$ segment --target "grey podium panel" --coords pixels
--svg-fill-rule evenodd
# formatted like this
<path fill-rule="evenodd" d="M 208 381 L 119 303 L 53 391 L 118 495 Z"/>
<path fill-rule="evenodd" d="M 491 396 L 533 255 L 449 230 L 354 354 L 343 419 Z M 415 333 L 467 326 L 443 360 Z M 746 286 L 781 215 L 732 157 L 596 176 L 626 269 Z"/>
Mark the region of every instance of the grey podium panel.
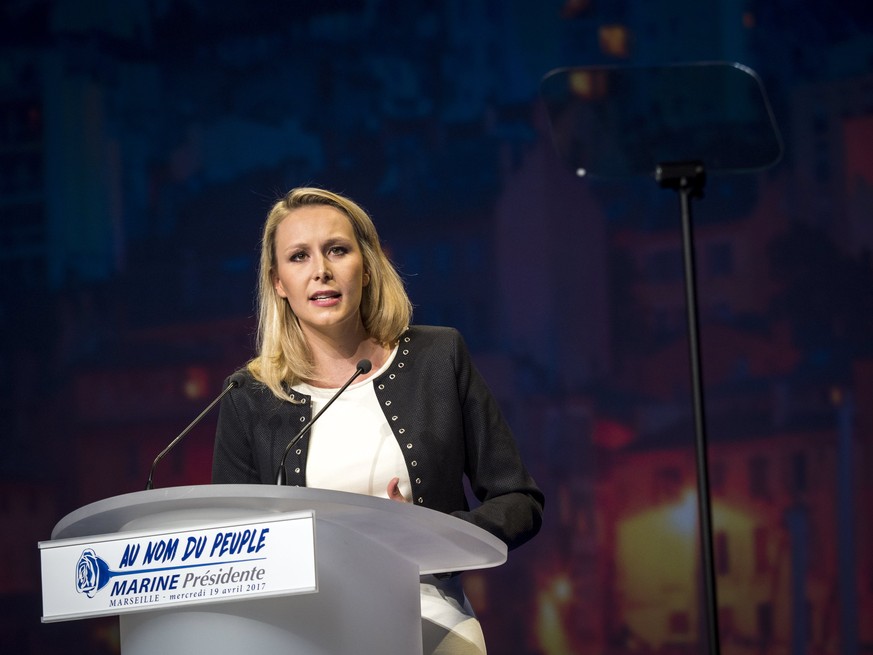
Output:
<path fill-rule="evenodd" d="M 293 653 L 299 655 L 383 655 L 387 653 L 421 653 L 422 647 L 418 569 L 414 563 L 398 556 L 367 539 L 356 539 L 354 534 L 337 524 L 317 524 L 317 557 L 319 589 L 317 593 L 190 606 L 184 609 L 136 612 L 120 616 L 121 652 L 125 655 L 163 655 L 205 653 L 216 655 L 275 653 Z"/>
<path fill-rule="evenodd" d="M 120 616 L 121 644 L 123 655 L 208 653 L 214 655 L 265 652 L 295 653 L 301 655 L 382 655 L 386 653 L 420 653 L 422 649 L 420 611 L 419 575 L 497 566 L 506 560 L 506 546 L 499 539 L 465 521 L 425 508 L 362 495 L 315 489 L 258 485 L 203 485 L 142 491 L 106 499 L 78 509 L 57 522 L 51 539 L 95 536 L 137 530 L 187 528 L 246 517 L 313 509 L 316 521 L 316 553 L 318 593 L 234 601 L 128 613 Z"/>

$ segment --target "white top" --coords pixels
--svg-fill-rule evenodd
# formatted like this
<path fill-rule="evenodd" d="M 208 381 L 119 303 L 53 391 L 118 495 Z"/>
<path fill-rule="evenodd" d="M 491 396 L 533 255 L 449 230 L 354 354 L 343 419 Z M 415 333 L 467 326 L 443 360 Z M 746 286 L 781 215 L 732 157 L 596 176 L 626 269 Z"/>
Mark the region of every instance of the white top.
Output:
<path fill-rule="evenodd" d="M 306 487 L 329 489 L 387 498 L 387 486 L 392 478 L 399 477 L 399 488 L 405 500 L 411 503 L 411 483 L 401 449 L 379 404 L 372 380 L 368 379 L 349 386 L 318 419 L 310 430 L 310 443 L 306 466 Z M 474 613 L 465 596 L 459 578 L 440 580 L 427 575 L 421 582 L 422 618 L 461 638 L 472 649 L 468 652 L 485 653 L 484 639 Z M 311 397 L 313 417 L 339 390 L 320 388 L 298 382 L 293 389 Z M 396 347 L 384 364 L 372 377 L 377 377 L 389 368 L 397 352 Z M 433 638 L 425 634 L 425 654 L 439 643 L 429 644 L 428 640 Z"/>
<path fill-rule="evenodd" d="M 371 378 L 349 386 L 313 425 L 310 431 L 310 443 L 306 466 L 306 483 L 308 487 L 336 490 L 387 498 L 387 486 L 392 478 L 399 477 L 399 488 L 405 500 L 411 503 L 411 484 L 401 449 L 380 407 Z M 338 389 L 324 389 L 301 383 L 294 386 L 295 391 L 311 396 L 313 417 L 335 395 Z M 396 348 L 385 363 L 372 377 L 377 377 L 390 366 L 396 353 Z"/>

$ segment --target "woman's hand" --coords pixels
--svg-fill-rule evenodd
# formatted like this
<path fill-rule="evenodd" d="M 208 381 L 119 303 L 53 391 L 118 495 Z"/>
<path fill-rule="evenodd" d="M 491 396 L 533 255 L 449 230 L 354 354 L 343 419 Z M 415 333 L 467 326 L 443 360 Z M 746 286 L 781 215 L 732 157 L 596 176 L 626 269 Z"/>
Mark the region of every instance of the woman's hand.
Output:
<path fill-rule="evenodd" d="M 394 477 L 389 481 L 387 488 L 387 495 L 389 499 L 394 500 L 398 502 L 406 502 L 399 488 L 399 477 Z"/>

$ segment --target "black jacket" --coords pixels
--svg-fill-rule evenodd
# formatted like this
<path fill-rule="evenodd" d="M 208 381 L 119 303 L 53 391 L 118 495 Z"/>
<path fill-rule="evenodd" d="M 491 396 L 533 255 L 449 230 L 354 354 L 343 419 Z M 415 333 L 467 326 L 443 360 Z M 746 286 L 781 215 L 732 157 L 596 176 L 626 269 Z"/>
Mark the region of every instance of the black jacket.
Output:
<path fill-rule="evenodd" d="M 397 354 L 389 369 L 373 381 L 378 400 L 404 454 L 415 503 L 465 519 L 502 539 L 510 549 L 520 545 L 540 531 L 544 497 L 522 463 L 512 434 L 486 384 L 474 366 L 461 336 L 454 328 L 414 326 L 401 337 Z M 311 417 L 310 397 L 291 392 L 288 402 L 281 400 L 244 370 L 232 376 L 242 384 L 222 399 L 215 444 L 212 482 L 275 484 L 277 468 L 287 444 Z M 300 440 L 286 460 L 289 485 L 304 486 L 309 435 Z M 479 503 L 471 510 L 464 491 L 464 474 Z"/>

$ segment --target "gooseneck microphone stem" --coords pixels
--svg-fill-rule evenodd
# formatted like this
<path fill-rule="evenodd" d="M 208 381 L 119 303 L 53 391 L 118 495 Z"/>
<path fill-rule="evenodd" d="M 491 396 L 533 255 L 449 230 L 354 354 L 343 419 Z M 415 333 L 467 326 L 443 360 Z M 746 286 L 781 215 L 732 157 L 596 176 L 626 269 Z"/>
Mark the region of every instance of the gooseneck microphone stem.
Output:
<path fill-rule="evenodd" d="M 277 472 L 276 484 L 282 486 L 286 484 L 286 475 L 285 463 L 288 455 L 291 450 L 310 430 L 315 422 L 324 412 L 354 381 L 359 376 L 370 371 L 372 366 L 371 362 L 366 359 L 362 359 L 357 363 L 355 372 L 351 376 L 303 428 L 290 440 L 285 449 Z"/>
<path fill-rule="evenodd" d="M 153 487 L 153 477 L 157 464 L 191 431 L 210 411 L 230 390 L 239 386 L 239 382 L 235 380 L 231 380 L 226 388 L 165 448 L 156 457 L 151 467 L 146 486 L 146 490 L 151 490 Z"/>

